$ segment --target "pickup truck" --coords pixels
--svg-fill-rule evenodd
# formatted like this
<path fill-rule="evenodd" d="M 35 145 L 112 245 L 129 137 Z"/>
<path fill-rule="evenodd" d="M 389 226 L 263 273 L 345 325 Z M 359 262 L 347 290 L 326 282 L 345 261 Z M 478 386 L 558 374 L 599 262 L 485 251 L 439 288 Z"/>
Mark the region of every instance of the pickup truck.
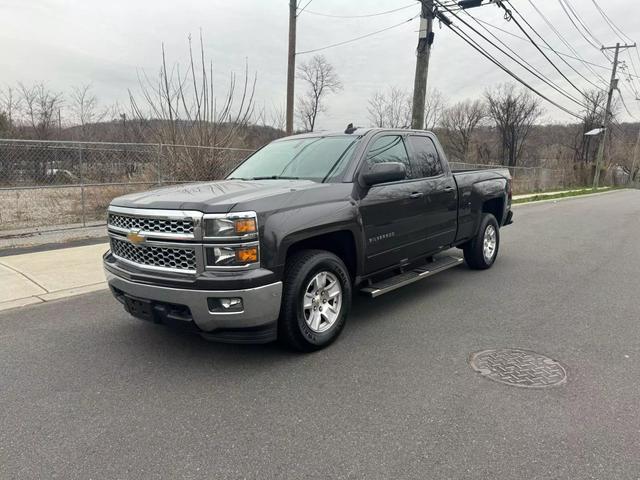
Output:
<path fill-rule="evenodd" d="M 103 257 L 106 276 L 112 293 L 132 316 L 192 331 L 208 339 L 235 343 L 265 343 L 278 339 L 296 350 L 313 351 L 331 344 L 345 326 L 354 290 L 375 297 L 460 264 L 464 259 L 443 252 L 455 246 L 463 250 L 465 263 L 472 269 L 488 269 L 495 262 L 500 243 L 500 227 L 512 223 L 510 174 L 507 169 L 452 171 L 434 133 L 412 130 L 350 128 L 343 132 L 294 135 L 274 141 L 249 156 L 223 180 L 166 187 L 113 199 L 108 209 L 109 250 Z"/>

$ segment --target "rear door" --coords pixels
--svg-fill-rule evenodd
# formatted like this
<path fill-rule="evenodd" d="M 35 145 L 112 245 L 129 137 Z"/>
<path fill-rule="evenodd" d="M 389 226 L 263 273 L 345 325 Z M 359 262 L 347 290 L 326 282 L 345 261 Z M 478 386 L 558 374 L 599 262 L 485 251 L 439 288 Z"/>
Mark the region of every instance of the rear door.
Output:
<path fill-rule="evenodd" d="M 362 193 L 359 206 L 365 234 L 365 251 L 366 257 L 365 272 L 369 273 L 407 261 L 411 257 L 422 241 L 422 227 L 424 212 L 424 195 L 418 181 L 413 178 L 412 167 L 402 134 L 380 134 L 372 140 L 365 155 L 365 163 L 362 168 L 367 169 L 370 165 L 380 162 L 400 162 L 405 164 L 407 171 L 407 177 L 404 181 L 390 182 L 371 186 Z"/>
<path fill-rule="evenodd" d="M 424 253 L 433 253 L 452 244 L 455 238 L 457 223 L 457 188 L 451 172 L 444 165 L 435 143 L 429 135 L 411 134 L 407 138 L 413 175 L 419 180 L 422 193 L 423 211 L 421 216 L 424 229 L 422 233 L 424 240 L 421 246 Z"/>

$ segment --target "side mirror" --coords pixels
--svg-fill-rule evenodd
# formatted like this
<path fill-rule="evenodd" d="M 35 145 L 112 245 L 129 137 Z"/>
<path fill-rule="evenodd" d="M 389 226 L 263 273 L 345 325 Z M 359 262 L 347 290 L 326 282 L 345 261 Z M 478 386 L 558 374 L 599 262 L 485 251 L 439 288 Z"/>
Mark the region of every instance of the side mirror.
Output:
<path fill-rule="evenodd" d="M 380 163 L 376 163 L 371 165 L 365 173 L 363 173 L 362 178 L 367 186 L 371 186 L 377 184 L 402 180 L 406 178 L 406 168 L 404 164 L 399 162 L 384 162 Z"/>

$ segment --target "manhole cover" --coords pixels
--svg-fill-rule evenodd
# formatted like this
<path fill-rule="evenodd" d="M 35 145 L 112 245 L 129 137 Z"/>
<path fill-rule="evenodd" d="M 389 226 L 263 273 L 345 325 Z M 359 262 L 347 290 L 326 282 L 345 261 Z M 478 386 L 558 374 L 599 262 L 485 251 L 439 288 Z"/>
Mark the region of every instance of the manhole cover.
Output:
<path fill-rule="evenodd" d="M 530 388 L 542 388 L 560 385 L 566 383 L 566 370 L 560 363 L 548 357 L 534 352 L 517 349 L 493 349 L 473 353 L 469 360 L 471 367 L 480 374 L 494 381 L 514 386 Z"/>

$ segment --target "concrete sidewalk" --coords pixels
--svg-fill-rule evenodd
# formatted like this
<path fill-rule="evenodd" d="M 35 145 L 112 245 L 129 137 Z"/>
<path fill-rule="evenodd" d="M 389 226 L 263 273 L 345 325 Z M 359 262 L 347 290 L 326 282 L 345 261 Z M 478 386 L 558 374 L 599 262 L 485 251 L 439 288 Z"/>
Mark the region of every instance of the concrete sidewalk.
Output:
<path fill-rule="evenodd" d="M 100 244 L 0 257 L 0 311 L 21 306 L 44 302 L 107 288 L 102 268 L 102 254 L 109 248 L 107 243 Z"/>

